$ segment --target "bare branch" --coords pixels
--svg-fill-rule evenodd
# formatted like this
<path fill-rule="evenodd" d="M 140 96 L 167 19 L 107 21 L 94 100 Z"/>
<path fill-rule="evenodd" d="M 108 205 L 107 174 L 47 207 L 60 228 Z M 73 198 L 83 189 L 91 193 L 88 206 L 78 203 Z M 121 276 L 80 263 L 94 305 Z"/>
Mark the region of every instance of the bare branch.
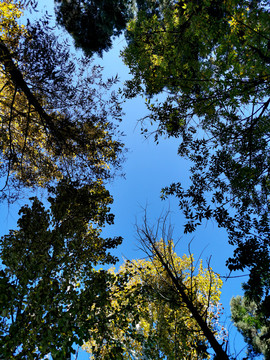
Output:
<path fill-rule="evenodd" d="M 202 304 L 200 304 L 198 300 L 194 301 L 194 299 L 183 282 L 181 276 L 179 276 L 175 270 L 174 262 L 171 261 L 171 256 L 166 247 L 162 253 L 158 244 L 158 236 L 160 229 L 164 236 L 164 230 L 167 229 L 166 221 L 168 217 L 168 213 L 164 216 L 159 218 L 156 227 L 151 227 L 148 225 L 146 211 L 145 211 L 142 228 L 137 226 L 137 233 L 141 244 L 148 257 L 151 259 L 157 258 L 162 266 L 163 270 L 166 274 L 172 283 L 170 287 L 181 299 L 188 309 L 212 347 L 216 354 L 219 360 L 229 360 L 229 357 L 217 340 L 212 330 L 209 326 L 201 311 L 206 307 Z M 171 237 L 167 234 L 163 240 L 165 241 Z M 171 230 L 170 225 L 168 230 Z"/>

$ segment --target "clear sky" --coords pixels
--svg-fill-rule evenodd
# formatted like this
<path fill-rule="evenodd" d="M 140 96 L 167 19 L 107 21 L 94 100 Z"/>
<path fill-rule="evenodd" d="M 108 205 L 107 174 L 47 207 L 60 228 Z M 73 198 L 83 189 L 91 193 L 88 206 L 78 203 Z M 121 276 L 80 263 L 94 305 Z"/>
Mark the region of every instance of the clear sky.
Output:
<path fill-rule="evenodd" d="M 122 263 L 124 257 L 130 260 L 140 258 L 144 256 L 138 249 L 139 244 L 136 239 L 135 223 L 140 224 L 146 206 L 150 223 L 154 223 L 161 213 L 170 209 L 171 213 L 171 223 L 175 226 L 174 235 L 174 241 L 180 240 L 176 249 L 179 256 L 187 252 L 187 245 L 192 240 L 191 249 L 197 259 L 202 257 L 207 267 L 207 261 L 211 258 L 211 267 L 218 273 L 224 276 L 229 273 L 225 266 L 226 259 L 232 255 L 233 249 L 227 242 L 226 232 L 217 228 L 214 223 L 210 222 L 201 227 L 197 232 L 191 235 L 183 235 L 183 217 L 177 206 L 177 201 L 173 197 L 166 201 L 160 200 L 160 191 L 162 187 L 167 186 L 176 181 L 188 182 L 188 163 L 177 155 L 177 149 L 180 140 L 172 139 L 163 139 L 157 146 L 152 138 L 145 140 L 140 133 L 139 119 L 147 114 L 143 98 L 127 101 L 124 106 L 125 115 L 121 124 L 121 128 L 125 133 L 124 141 L 128 150 L 125 163 L 123 163 L 123 170 L 126 178 L 118 177 L 108 186 L 114 198 L 114 203 L 111 210 L 115 215 L 115 225 L 109 227 L 104 230 L 104 236 L 121 236 L 125 239 L 115 252 Z M 128 70 L 122 62 L 119 54 L 125 43 L 123 37 L 115 40 L 113 49 L 109 52 L 104 54 L 103 59 L 97 58 L 96 62 L 104 66 L 104 75 L 109 77 L 118 73 L 120 77 L 120 87 L 128 77 Z M 241 294 L 241 284 L 246 278 L 235 278 L 224 282 L 221 299 L 225 310 L 226 325 L 230 332 L 231 351 L 235 347 L 239 352 L 244 344 L 239 336 L 234 340 L 235 332 L 231 328 L 228 317 L 230 313 L 229 304 L 231 297 Z M 1 235 L 6 234 L 10 228 L 14 228 L 17 218 L 17 212 L 22 203 L 6 208 L 3 203 L 1 212 L 2 218 Z M 39 1 L 39 6 L 45 5 L 50 14 L 53 10 L 53 0 Z M 81 351 L 78 360 L 88 359 L 88 355 Z M 243 275 L 240 273 L 232 275 Z"/>

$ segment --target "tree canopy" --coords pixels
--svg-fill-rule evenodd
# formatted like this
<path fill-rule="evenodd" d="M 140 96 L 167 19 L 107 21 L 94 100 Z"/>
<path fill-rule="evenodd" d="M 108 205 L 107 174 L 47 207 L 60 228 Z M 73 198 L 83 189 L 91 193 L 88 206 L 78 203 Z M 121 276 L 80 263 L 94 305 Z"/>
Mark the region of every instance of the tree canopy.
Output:
<path fill-rule="evenodd" d="M 115 283 L 110 301 L 110 306 L 106 309 L 108 326 L 108 333 L 100 335 L 102 341 L 98 343 L 91 336 L 96 330 L 90 331 L 90 339 L 84 347 L 89 351 L 93 359 L 108 359 L 115 358 L 128 359 L 209 359 L 210 355 L 207 352 L 208 345 L 206 339 L 197 322 L 191 314 L 183 299 L 172 290 L 173 286 L 172 282 L 158 257 L 154 256 L 151 260 L 126 261 L 117 272 L 118 282 Z M 196 270 L 193 255 L 179 257 L 173 250 L 172 240 L 167 246 L 162 239 L 157 244 L 164 257 L 170 253 L 175 272 L 178 274 L 187 291 L 204 316 L 209 326 L 216 335 L 222 333 L 221 326 L 218 321 L 220 306 L 219 300 L 222 283 L 219 277 L 209 268 L 204 269 L 201 262 Z"/>
<path fill-rule="evenodd" d="M 261 308 L 262 304 L 251 300 L 246 297 L 238 296 L 231 299 L 231 316 L 234 323 L 237 328 L 244 337 L 245 340 L 248 344 L 248 350 L 247 355 L 251 358 L 255 357 L 259 354 L 263 354 L 266 360 L 270 358 L 270 326 L 269 319 L 264 315 L 265 311 Z M 267 305 L 264 301 L 264 306 L 269 306 L 269 302 Z"/>
<path fill-rule="evenodd" d="M 8 0 L 7 7 L 1 2 L 3 21 L 0 46 L 0 54 L 1 72 L 0 76 L 1 92 L 0 108 L 2 125 L 1 130 L 1 176 L 7 178 L 2 188 L 7 189 L 13 185 L 17 188 L 21 185 L 30 187 L 45 186 L 51 182 L 68 176 L 85 184 L 91 179 L 108 178 L 119 165 L 122 145 L 117 136 L 117 125 L 115 121 L 121 119 L 121 109 L 120 102 L 115 93 L 110 91 L 110 87 L 117 82 L 117 77 L 103 82 L 100 66 L 91 66 L 91 60 L 83 57 L 77 58 L 71 54 L 68 44 L 59 42 L 56 35 L 52 32 L 46 18 L 34 23 L 29 23 L 25 27 L 17 25 L 16 21 L 20 13 L 17 6 Z M 12 15 L 6 16 L 7 9 Z M 9 30 L 5 30 L 7 25 Z"/>
<path fill-rule="evenodd" d="M 235 246 L 234 256 L 227 261 L 230 270 L 245 269 L 250 270 L 250 277 L 245 289 L 257 299 L 267 295 L 269 287 L 269 266 L 270 262 L 269 241 L 269 106 L 269 46 L 270 42 L 269 33 L 270 16 L 267 1 L 188 1 L 153 1 L 147 9 L 142 8 L 129 24 L 127 34 L 128 45 L 123 52 L 123 58 L 133 74 L 133 79 L 127 82 L 126 93 L 129 98 L 139 94 L 146 95 L 149 112 L 149 120 L 157 125 L 156 140 L 163 134 L 183 138 L 179 148 L 179 155 L 188 158 L 192 163 L 190 170 L 191 187 L 184 189 L 179 181 L 163 189 L 163 196 L 175 195 L 179 200 L 179 205 L 186 217 L 185 232 L 193 232 L 204 220 L 215 219 L 219 227 L 223 227 L 227 230 L 230 244 Z M 142 125 L 142 130 L 152 132 L 145 121 Z M 162 93 L 162 100 L 155 96 Z"/>
<path fill-rule="evenodd" d="M 211 268 L 205 269 L 200 264 L 196 275 L 192 255 L 180 258 L 174 253 L 172 240 L 158 241 L 147 225 L 139 231 L 139 237 L 151 261 L 128 262 L 116 273 L 95 269 L 100 264 L 115 263 L 117 259 L 109 251 L 121 243 L 121 237 L 102 238 L 102 228 L 113 223 L 114 218 L 110 211 L 112 199 L 104 184 L 120 166 L 123 146 L 116 126 L 122 115 L 120 95 L 112 90 L 118 77 L 103 81 L 101 67 L 92 65 L 90 56 L 96 53 L 100 55 L 111 47 L 113 37 L 118 36 L 129 22 L 126 32 L 127 46 L 122 55 L 133 76 L 126 84 L 125 92 L 126 98 L 144 95 L 149 111 L 148 119 L 156 124 L 155 140 L 164 135 L 180 138 L 179 155 L 191 160 L 190 186 L 185 189 L 179 181 L 163 189 L 161 197 L 176 196 L 186 219 L 184 233 L 191 233 L 206 220 L 213 219 L 227 231 L 230 244 L 234 245 L 234 255 L 226 261 L 230 270 L 248 269 L 250 274 L 243 300 L 232 300 L 232 317 L 249 344 L 250 353 L 261 352 L 268 356 L 269 300 L 270 281 L 269 216 L 269 113 L 270 15 L 267 0 L 189 0 L 137 0 L 55 1 L 57 20 L 74 38 L 76 47 L 82 47 L 86 56 L 74 55 L 68 42 L 57 37 L 47 15 L 21 26 L 20 19 L 25 6 L 35 7 L 36 0 L 15 1 L 5 0 L 0 3 L 0 155 L 1 199 L 16 200 L 23 189 L 47 188 L 47 205 L 35 197 L 21 209 L 17 227 L 0 239 L 0 341 L 4 358 L 17 359 L 42 358 L 48 354 L 59 360 L 69 358 L 74 343 L 81 345 L 85 340 L 93 358 L 205 359 L 210 357 L 206 349 L 211 346 L 218 360 L 229 360 L 223 331 L 218 325 L 218 311 L 221 281 Z M 142 131 L 148 136 L 148 124 L 142 121 Z"/>
<path fill-rule="evenodd" d="M 107 300 L 110 287 L 111 275 L 95 267 L 116 262 L 116 258 L 108 251 L 121 243 L 122 237 L 103 238 L 101 234 L 102 228 L 113 223 L 114 217 L 110 210 L 112 198 L 104 184 L 120 166 L 122 146 L 117 129 L 117 121 L 121 120 L 121 104 L 112 87 L 117 81 L 117 77 L 106 81 L 102 80 L 102 68 L 91 64 L 91 59 L 84 57 L 77 57 L 69 50 L 69 44 L 58 39 L 47 17 L 22 25 L 18 22 L 23 10 L 22 5 L 11 0 L 0 2 L 0 99 L 1 139 L 0 148 L 1 199 L 14 200 L 21 196 L 22 189 L 46 188 L 47 201 L 44 205 L 37 197 L 30 199 L 30 204 L 22 207 L 16 228 L 0 239 L 1 268 L 0 273 L 0 338 L 1 356 L 7 359 L 40 359 L 49 354 L 55 359 L 67 359 L 73 351 L 72 346 L 87 341 L 90 327 L 99 325 L 103 328 L 102 309 Z M 32 1 L 24 1 L 33 7 Z"/>
<path fill-rule="evenodd" d="M 106 327 L 106 320 L 103 316 L 103 307 L 108 303 L 110 274 L 102 270 L 95 270 L 95 266 L 103 264 L 115 263 L 117 257 L 110 255 L 109 250 L 121 243 L 122 238 L 102 238 L 101 229 L 106 223 L 110 224 L 114 221 L 109 206 L 112 200 L 107 190 L 98 181 L 80 188 L 69 181 L 61 181 L 56 189 L 51 189 L 53 195 L 48 198 L 50 209 L 46 210 L 44 206 L 37 198 L 33 198 L 30 206 L 21 207 L 17 230 L 10 230 L 9 234 L 2 237 L 0 241 L 0 253 L 2 262 L 4 266 L 0 273 L 0 339 L 1 355 L 9 359 L 40 359 L 49 354 L 55 359 L 65 359 L 72 351 L 73 343 L 81 345 L 88 339 L 91 327 Z"/>
<path fill-rule="evenodd" d="M 112 46 L 112 39 L 121 34 L 126 27 L 126 25 L 132 14 L 132 0 L 97 0 L 93 1 L 89 0 L 80 1 L 72 0 L 55 0 L 57 20 L 60 25 L 64 26 L 67 31 L 71 34 L 75 42 L 75 46 L 82 48 L 86 55 L 93 55 L 93 53 L 97 53 L 101 56 L 104 51 L 108 51 Z"/>

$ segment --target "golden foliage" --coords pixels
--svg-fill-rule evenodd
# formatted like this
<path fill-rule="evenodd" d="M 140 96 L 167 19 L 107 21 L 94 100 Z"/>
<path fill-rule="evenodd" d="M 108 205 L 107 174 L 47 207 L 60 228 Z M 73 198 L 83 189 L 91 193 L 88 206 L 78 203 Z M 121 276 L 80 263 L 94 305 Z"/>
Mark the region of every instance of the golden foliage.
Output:
<path fill-rule="evenodd" d="M 124 287 L 114 285 L 113 294 L 108 311 L 108 317 L 110 340 L 105 338 L 102 345 L 92 337 L 90 332 L 90 341 L 83 346 L 91 354 L 93 360 L 98 350 L 99 359 L 109 359 L 116 343 L 124 351 L 118 359 L 141 359 L 145 358 L 158 359 L 196 359 L 211 358 L 205 353 L 206 347 L 205 337 L 179 295 L 172 290 L 172 285 L 159 259 L 155 257 L 151 260 L 135 260 L 131 262 L 127 261 L 120 268 L 116 275 L 126 279 Z M 213 272 L 211 268 L 204 269 L 201 261 L 196 272 L 193 255 L 180 257 L 174 252 L 172 242 L 166 246 L 162 240 L 158 243 L 159 251 L 169 253 L 175 272 L 184 286 L 189 297 L 193 297 L 193 302 L 216 334 L 218 330 L 218 311 L 222 282 L 219 276 Z M 199 351 L 201 347 L 205 351 Z"/>

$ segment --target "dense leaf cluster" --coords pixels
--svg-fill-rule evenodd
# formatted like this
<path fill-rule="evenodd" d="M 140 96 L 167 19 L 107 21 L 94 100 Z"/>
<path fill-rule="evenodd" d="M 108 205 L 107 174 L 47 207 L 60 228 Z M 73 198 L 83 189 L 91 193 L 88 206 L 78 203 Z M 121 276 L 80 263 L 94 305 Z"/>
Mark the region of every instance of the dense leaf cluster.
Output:
<path fill-rule="evenodd" d="M 107 315 L 109 321 L 107 333 L 102 335 L 99 342 L 91 338 L 91 334 L 97 331 L 93 328 L 90 333 L 90 340 L 84 346 L 92 355 L 93 360 L 98 353 L 103 358 L 115 358 L 115 351 L 117 346 L 118 356 L 122 359 L 168 359 L 172 360 L 177 358 L 198 360 L 211 358 L 207 351 L 208 345 L 202 330 L 195 319 L 191 317 L 189 309 L 183 298 L 175 291 L 172 281 L 157 255 L 153 255 L 152 259 L 148 260 L 126 261 L 117 273 L 118 282 L 114 283 L 110 304 L 106 309 Z M 163 239 L 155 243 L 165 259 L 170 259 L 170 266 L 178 276 L 178 280 L 184 285 L 186 294 L 194 303 L 208 323 L 213 332 L 219 333 L 217 309 L 219 305 L 220 289 L 222 282 L 219 277 L 210 268 L 203 269 L 202 264 L 195 270 L 193 255 L 180 257 L 176 255 L 172 241 L 167 245 Z"/>
<path fill-rule="evenodd" d="M 86 58 L 74 59 L 71 54 L 67 44 L 59 42 L 44 20 L 24 28 L 25 33 L 15 47 L 8 41 L 0 43 L 0 59 L 2 63 L 0 80 L 2 85 L 0 106 L 2 123 L 1 132 L 2 141 L 1 146 L 2 157 L 1 174 L 6 177 L 6 189 L 11 185 L 18 187 L 22 184 L 30 187 L 43 186 L 64 176 L 86 183 L 93 178 L 107 178 L 111 175 L 110 166 L 118 169 L 120 162 L 119 156 L 123 145 L 117 138 L 117 128 L 112 121 L 121 119 L 121 106 L 114 92 L 110 92 L 110 87 L 117 82 L 117 78 L 103 82 L 101 74 L 101 68 L 97 66 L 91 66 L 91 60 Z M 108 95 L 102 95 L 106 91 Z"/>
<path fill-rule="evenodd" d="M 260 302 L 256 301 L 251 301 L 246 297 L 237 296 L 231 300 L 231 307 L 232 319 L 235 325 L 242 334 L 248 344 L 248 349 L 247 353 L 249 357 L 253 359 L 260 354 L 264 355 L 265 359 L 269 359 L 270 355 L 270 338 L 269 325 L 270 327 L 269 319 L 264 314 L 265 312 L 260 309 Z M 269 307 L 269 303 L 265 306 Z"/>
<path fill-rule="evenodd" d="M 112 46 L 112 38 L 120 35 L 126 27 L 126 25 L 131 16 L 132 0 L 100 0 L 94 1 L 86 0 L 82 1 L 70 0 L 55 0 L 57 20 L 60 25 L 64 26 L 67 31 L 71 34 L 75 42 L 75 47 L 81 47 L 87 55 L 93 55 L 93 53 L 97 53 L 101 56 L 103 51 L 108 51 Z"/>
<path fill-rule="evenodd" d="M 107 251 L 121 243 L 122 238 L 102 238 L 100 227 L 113 222 L 113 215 L 109 213 L 109 204 L 113 201 L 106 189 L 99 183 L 95 183 L 80 188 L 73 183 L 61 181 L 56 189 L 51 189 L 53 196 L 49 197 L 50 210 L 46 210 L 43 204 L 36 198 L 31 199 L 31 205 L 22 206 L 17 230 L 11 230 L 9 234 L 1 238 L 0 242 L 1 248 L 0 253 L 4 267 L 0 274 L 1 292 L 0 302 L 1 306 L 0 337 L 1 354 L 4 358 L 17 359 L 42 358 L 49 353 L 56 359 L 65 359 L 70 352 L 74 343 L 81 344 L 88 339 L 89 329 L 94 326 L 98 327 L 103 320 L 101 309 L 105 306 L 109 294 L 107 290 L 111 276 L 103 271 L 95 270 L 94 266 L 101 264 L 114 263 L 117 259 Z"/>

